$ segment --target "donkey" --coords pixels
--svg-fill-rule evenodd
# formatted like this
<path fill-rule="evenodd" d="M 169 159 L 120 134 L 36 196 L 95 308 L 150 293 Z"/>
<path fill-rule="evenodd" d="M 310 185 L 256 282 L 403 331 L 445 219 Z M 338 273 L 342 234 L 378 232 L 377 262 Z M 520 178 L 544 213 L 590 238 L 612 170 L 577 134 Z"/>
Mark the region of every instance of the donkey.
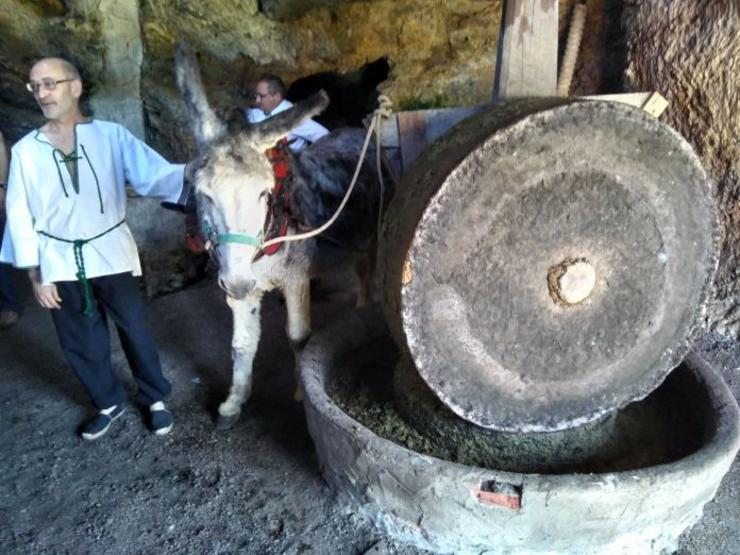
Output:
<path fill-rule="evenodd" d="M 216 115 L 207 101 L 195 56 L 189 48 L 180 43 L 175 54 L 177 83 L 185 101 L 198 149 L 198 158 L 188 165 L 188 178 L 194 187 L 198 215 L 209 240 L 211 251 L 219 261 L 218 281 L 233 315 L 232 359 L 233 376 L 229 394 L 218 410 L 218 429 L 227 429 L 237 421 L 243 404 L 251 394 L 253 361 L 260 335 L 260 304 L 265 292 L 276 288 L 282 291 L 287 309 L 287 334 L 296 357 L 311 334 L 310 309 L 310 278 L 340 263 L 354 263 L 360 278 L 359 304 L 366 303 L 370 295 L 368 250 L 375 237 L 379 212 L 392 191 L 380 192 L 373 151 L 369 151 L 347 205 L 335 223 L 320 236 L 304 240 L 283 243 L 277 254 L 261 255 L 261 234 L 268 219 L 268 207 L 275 177 L 265 152 L 297 125 L 322 111 L 329 102 L 323 90 L 289 110 L 251 126 L 242 117 L 226 122 Z M 293 235 L 303 227 L 317 228 L 332 216 L 351 181 L 360 153 L 365 133 L 360 129 L 334 131 L 298 153 L 286 152 L 290 176 L 286 184 L 292 218 L 287 225 L 287 235 Z M 297 385 L 295 399 L 302 400 L 302 390 L 296 373 Z"/>

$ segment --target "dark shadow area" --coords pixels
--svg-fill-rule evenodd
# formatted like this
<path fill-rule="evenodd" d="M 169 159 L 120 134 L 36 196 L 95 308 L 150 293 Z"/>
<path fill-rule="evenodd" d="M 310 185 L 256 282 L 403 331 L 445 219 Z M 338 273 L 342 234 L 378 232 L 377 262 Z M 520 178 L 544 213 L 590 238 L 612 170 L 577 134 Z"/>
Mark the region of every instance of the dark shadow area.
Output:
<path fill-rule="evenodd" d="M 19 322 L 11 328 L 0 330 L 0 340 L 3 348 L 0 352 L 0 366 L 2 370 L 3 380 L 7 383 L 16 383 L 29 390 L 38 391 L 40 396 L 66 397 L 74 404 L 85 408 L 90 405 L 84 392 L 75 379 L 59 348 L 56 334 L 48 310 L 43 309 L 35 303 L 28 279 L 21 270 L 13 270 L 13 280 L 21 309 Z"/>
<path fill-rule="evenodd" d="M 377 106 L 378 91 L 377 86 L 388 78 L 390 67 L 387 58 L 383 57 L 367 64 L 358 70 L 344 74 L 333 72 L 319 73 L 300 78 L 291 84 L 287 92 L 287 99 L 293 102 L 299 101 L 322 89 L 326 91 L 331 101 L 329 107 L 320 115 L 313 118 L 331 130 L 341 127 L 361 127 L 363 118 L 373 111 Z"/>
<path fill-rule="evenodd" d="M 623 4 L 623 0 L 606 0 L 606 7 L 608 24 L 605 29 L 604 36 L 604 58 L 603 62 L 604 74 L 602 88 L 604 94 L 623 92 L 623 79 L 624 71 L 627 65 L 627 38 L 625 32 L 625 20 L 627 16 Z"/>
<path fill-rule="evenodd" d="M 633 403 L 602 420 L 559 432 L 514 434 L 479 428 L 460 418 L 440 402 L 418 375 L 411 362 L 399 361 L 398 350 L 388 336 L 384 336 L 339 356 L 328 377 L 327 392 L 342 410 L 379 436 L 421 453 L 470 466 L 517 472 L 556 474 L 617 472 L 635 470 L 676 462 L 702 448 L 715 432 L 718 424 L 713 418 L 711 399 L 699 376 L 683 364 L 666 379 L 664 383 L 645 399 Z"/>
<path fill-rule="evenodd" d="M 625 5 L 623 0 L 599 0 L 588 3 L 585 24 L 581 40 L 576 67 L 572 82 L 570 93 L 575 96 L 580 95 L 612 94 L 624 92 L 623 74 L 627 64 L 627 34 L 628 22 L 635 8 L 629 5 Z M 565 27 L 559 34 L 558 62 L 560 67 L 568 37 L 574 5 L 565 18 Z"/>

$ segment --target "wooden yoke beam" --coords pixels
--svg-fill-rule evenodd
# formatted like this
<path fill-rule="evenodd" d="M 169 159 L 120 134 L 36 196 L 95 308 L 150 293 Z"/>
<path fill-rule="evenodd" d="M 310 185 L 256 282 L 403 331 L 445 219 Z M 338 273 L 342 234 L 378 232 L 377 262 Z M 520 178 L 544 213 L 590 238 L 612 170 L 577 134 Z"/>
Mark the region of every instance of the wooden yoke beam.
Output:
<path fill-rule="evenodd" d="M 555 96 L 557 87 L 558 17 L 558 0 L 503 0 L 501 26 L 499 36 L 493 94 L 493 103 L 499 103 L 514 97 L 537 96 Z"/>

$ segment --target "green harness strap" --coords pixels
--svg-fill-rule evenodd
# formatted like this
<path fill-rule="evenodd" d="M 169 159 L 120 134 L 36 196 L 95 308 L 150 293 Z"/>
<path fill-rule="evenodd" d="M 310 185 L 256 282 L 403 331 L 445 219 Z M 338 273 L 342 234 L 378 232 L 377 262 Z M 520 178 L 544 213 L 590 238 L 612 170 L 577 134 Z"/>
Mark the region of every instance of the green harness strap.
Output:
<path fill-rule="evenodd" d="M 263 241 L 263 230 L 256 236 L 240 233 L 225 233 L 219 234 L 211 225 L 207 220 L 203 220 L 202 229 L 204 237 L 208 240 L 215 246 L 220 243 L 237 243 L 260 247 Z"/>
<path fill-rule="evenodd" d="M 52 235 L 43 231 L 38 231 L 38 233 L 45 236 L 62 242 L 69 243 L 73 245 L 75 261 L 77 268 L 76 276 L 82 286 L 85 299 L 85 307 L 83 313 L 88 317 L 92 317 L 93 313 L 92 290 L 87 277 L 82 249 L 84 245 L 103 236 L 117 228 L 125 222 L 125 218 L 110 228 L 95 236 L 87 239 L 82 239 L 72 240 Z"/>
<path fill-rule="evenodd" d="M 262 243 L 262 238 L 259 236 L 254 236 L 245 234 L 235 233 L 227 233 L 223 234 L 218 234 L 217 239 L 219 243 L 228 243 L 226 242 L 245 244 L 259 247 Z"/>

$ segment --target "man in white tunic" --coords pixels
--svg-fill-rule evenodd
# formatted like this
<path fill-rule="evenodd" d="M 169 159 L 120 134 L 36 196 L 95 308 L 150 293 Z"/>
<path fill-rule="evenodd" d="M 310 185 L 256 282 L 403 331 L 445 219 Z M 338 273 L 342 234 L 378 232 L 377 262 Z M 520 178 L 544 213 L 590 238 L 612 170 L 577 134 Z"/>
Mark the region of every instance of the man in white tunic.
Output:
<path fill-rule="evenodd" d="M 265 75 L 259 81 L 255 90 L 255 99 L 256 107 L 246 109 L 247 120 L 251 123 L 257 123 L 291 108 L 293 104 L 285 98 L 286 92 L 285 85 L 279 77 L 272 75 Z M 297 151 L 314 142 L 330 132 L 318 122 L 309 119 L 291 131 L 287 136 L 289 149 Z"/>
<path fill-rule="evenodd" d="M 69 364 L 83 384 L 99 413 L 81 428 L 82 437 L 91 441 L 105 434 L 113 421 L 125 411 L 126 394 L 111 366 L 107 316 L 115 323 L 138 389 L 136 401 L 148 407 L 152 430 L 159 435 L 169 433 L 173 418 L 162 402 L 172 388 L 162 373 L 156 347 L 145 324 L 143 305 L 134 276 L 142 275 L 136 245 L 125 220 L 127 181 L 140 195 L 157 197 L 171 203 L 183 203 L 186 193 L 183 181 L 184 166 L 171 164 L 120 125 L 84 117 L 78 104 L 84 87 L 76 67 L 61 58 L 45 58 L 33 65 L 28 85 L 48 122 L 19 140 L 13 147 L 6 199 L 7 225 L 0 252 L 0 260 L 27 269 L 37 302 L 51 312 L 61 347 Z"/>

